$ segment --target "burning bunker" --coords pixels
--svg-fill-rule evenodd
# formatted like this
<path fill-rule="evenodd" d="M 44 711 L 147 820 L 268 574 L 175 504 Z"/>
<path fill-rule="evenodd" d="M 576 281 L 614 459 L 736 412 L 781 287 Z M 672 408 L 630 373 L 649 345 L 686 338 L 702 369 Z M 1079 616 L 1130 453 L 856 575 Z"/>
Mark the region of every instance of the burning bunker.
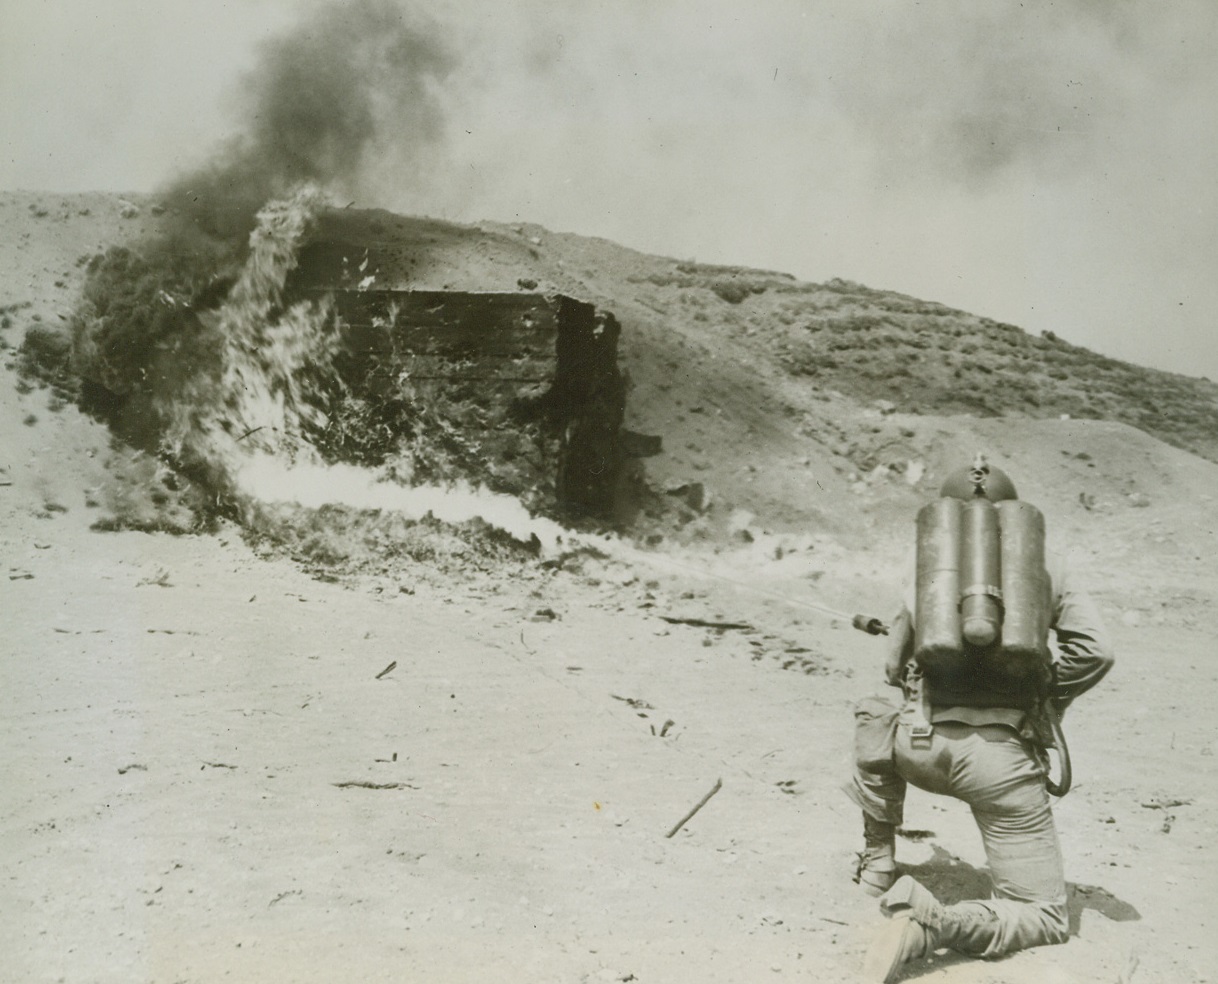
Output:
<path fill-rule="evenodd" d="M 114 424 L 141 446 L 157 448 L 236 502 L 261 498 L 248 485 L 250 462 L 274 460 L 286 474 L 296 466 L 357 466 L 373 480 L 407 487 L 464 485 L 518 498 L 531 513 L 568 518 L 614 519 L 622 471 L 625 383 L 617 365 L 618 321 L 575 297 L 526 289 L 482 292 L 432 288 L 416 267 L 445 268 L 444 249 L 471 250 L 482 234 L 452 225 L 373 212 L 325 209 L 308 189 L 261 209 L 247 248 L 207 267 L 183 261 L 189 252 L 173 241 L 115 250 L 96 259 L 74 327 L 73 364 L 87 391 L 104 392 Z"/>
<path fill-rule="evenodd" d="M 616 364 L 617 321 L 589 304 L 564 295 L 379 289 L 329 290 L 314 287 L 307 290 L 330 298 L 343 342 L 334 364 L 352 399 L 371 408 L 369 424 L 383 426 L 386 441 L 420 435 L 422 426 L 449 452 L 449 474 L 419 475 L 428 478 L 466 477 L 482 481 L 494 491 L 513 493 L 544 512 L 548 503 L 582 514 L 607 517 L 613 512 L 619 457 L 619 434 L 623 413 L 624 385 Z M 377 437 L 364 433 L 361 442 Z"/>
<path fill-rule="evenodd" d="M 525 290 L 484 292 L 403 288 L 410 256 L 402 247 L 353 238 L 363 224 L 358 213 L 323 213 L 317 230 L 304 244 L 285 288 L 285 300 L 310 299 L 327 310 L 340 343 L 332 364 L 346 394 L 320 444 L 343 455 L 345 448 L 379 466 L 396 451 L 409 450 L 414 474 L 400 477 L 409 481 L 467 480 L 518 497 L 534 511 L 608 518 L 613 514 L 621 459 L 620 439 L 626 386 L 617 364 L 618 322 L 612 314 L 570 296 Z"/>

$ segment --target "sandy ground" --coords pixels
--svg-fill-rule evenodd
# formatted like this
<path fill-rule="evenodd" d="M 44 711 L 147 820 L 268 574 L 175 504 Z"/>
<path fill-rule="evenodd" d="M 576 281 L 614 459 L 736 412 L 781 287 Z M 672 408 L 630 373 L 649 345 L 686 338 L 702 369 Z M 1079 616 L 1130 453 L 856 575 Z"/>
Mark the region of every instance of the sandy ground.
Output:
<path fill-rule="evenodd" d="M 92 532 L 109 435 L 70 406 L 52 410 L 47 390 L 19 393 L 14 371 L 0 373 L 0 608 L 4 621 L 0 654 L 0 980 L 18 982 L 402 981 L 651 982 L 855 981 L 878 914 L 850 880 L 860 818 L 837 788 L 848 768 L 852 701 L 878 687 L 882 644 L 799 604 L 801 600 L 886 613 L 900 587 L 888 543 L 871 555 L 821 540 L 759 536 L 753 544 L 656 554 L 615 548 L 611 560 L 448 579 L 423 569 L 329 584 L 284 561 L 256 557 L 233 527 L 205 537 Z M 988 963 L 943 956 L 909 975 L 930 982 L 1204 982 L 1218 977 L 1214 714 L 1215 466 L 1115 427 L 1033 423 L 1009 449 L 1014 463 L 1057 462 L 1039 481 L 1060 505 L 1049 519 L 1077 545 L 1118 644 L 1118 670 L 1068 718 L 1076 787 L 1056 808 L 1071 887 L 1072 941 Z M 112 199 L 64 199 L 65 218 L 52 226 L 61 199 L 7 196 L 0 214 L 0 305 L 30 300 L 17 322 L 68 311 L 77 255 L 126 230 Z M 897 858 L 946 900 L 986 892 L 981 842 L 963 805 L 913 793 Z M 1061 444 L 1121 473 L 1093 478 L 1097 498 L 1084 511 L 1073 502 L 1078 460 L 1061 461 Z M 666 621 L 663 616 L 748 624 L 725 631 Z M 665 836 L 719 781 L 722 787 L 678 833 Z M 1123 498 L 1136 485 L 1151 505 L 1134 509 Z M 32 224 L 32 200 L 50 212 Z"/>

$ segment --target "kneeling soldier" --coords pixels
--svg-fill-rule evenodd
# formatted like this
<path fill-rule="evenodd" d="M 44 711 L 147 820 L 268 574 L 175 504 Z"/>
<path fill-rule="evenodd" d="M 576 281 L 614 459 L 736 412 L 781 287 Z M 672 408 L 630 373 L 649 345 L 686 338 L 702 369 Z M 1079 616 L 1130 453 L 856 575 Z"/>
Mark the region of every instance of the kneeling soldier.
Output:
<path fill-rule="evenodd" d="M 918 566 L 915 590 L 892 625 L 892 647 L 885 667 L 887 682 L 904 690 L 900 708 L 878 696 L 856 704 L 855 773 L 845 790 L 863 811 L 864 843 L 856 879 L 870 894 L 880 895 L 881 910 L 892 920 L 868 952 L 867 971 L 877 980 L 895 981 L 904 964 L 944 947 L 979 957 L 995 957 L 1024 948 L 1067 940 L 1066 881 L 1048 793 L 1066 791 L 1051 785 L 1047 748 L 1055 746 L 1068 768 L 1068 754 L 1056 723 L 1070 702 L 1102 679 L 1114 662 L 1096 605 L 1078 589 L 1062 562 L 1044 549 L 1043 519 L 1037 509 L 1019 501 L 1012 480 L 979 457 L 972 467 L 949 476 L 938 500 L 924 508 L 918 517 Z M 906 783 L 967 802 L 979 827 L 993 880 L 993 898 L 944 906 L 909 875 L 896 879 L 895 829 L 902 823 Z M 1056 637 L 1057 655 L 1049 648 L 1050 631 Z"/>

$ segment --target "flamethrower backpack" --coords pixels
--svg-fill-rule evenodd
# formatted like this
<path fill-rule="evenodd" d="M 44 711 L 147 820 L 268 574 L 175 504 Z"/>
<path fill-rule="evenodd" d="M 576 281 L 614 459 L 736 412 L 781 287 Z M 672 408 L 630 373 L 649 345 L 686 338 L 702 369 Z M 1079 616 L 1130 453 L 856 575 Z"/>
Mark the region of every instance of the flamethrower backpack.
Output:
<path fill-rule="evenodd" d="M 1050 792 L 1060 797 L 1070 786 L 1069 757 L 1056 714 L 1049 700 L 1053 678 L 1053 657 L 1048 643 L 1052 609 L 1051 582 L 1045 566 L 1045 531 L 1043 514 L 1031 504 L 1017 500 L 1013 484 L 1000 470 L 991 471 L 980 455 L 970 470 L 947 480 L 942 497 L 922 508 L 917 518 L 916 611 L 914 623 L 913 687 L 919 692 L 925 711 L 913 738 L 929 738 L 931 731 L 926 711 L 932 698 L 938 705 L 1015 708 L 1028 712 L 1038 731 L 1047 732 L 1042 746 L 1056 749 L 1061 767 L 1061 781 L 1048 783 Z"/>

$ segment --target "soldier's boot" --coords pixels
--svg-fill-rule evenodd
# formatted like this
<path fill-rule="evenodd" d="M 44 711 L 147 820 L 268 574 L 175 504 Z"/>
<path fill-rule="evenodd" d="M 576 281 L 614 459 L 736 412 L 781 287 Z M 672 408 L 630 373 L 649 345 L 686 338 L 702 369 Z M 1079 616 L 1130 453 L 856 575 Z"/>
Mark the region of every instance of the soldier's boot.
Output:
<path fill-rule="evenodd" d="M 896 880 L 895 847 L 896 825 L 877 820 L 864 812 L 864 850 L 859 854 L 854 879 L 869 895 L 878 896 L 888 891 Z"/>
<path fill-rule="evenodd" d="M 881 911 L 891 919 L 870 945 L 863 970 L 868 979 L 889 984 L 897 980 L 906 964 L 928 956 L 941 947 L 953 948 L 972 955 L 981 955 L 994 934 L 996 919 L 992 911 L 977 903 L 965 903 L 955 906 L 942 906 L 924 886 L 906 874 L 880 900 Z"/>

